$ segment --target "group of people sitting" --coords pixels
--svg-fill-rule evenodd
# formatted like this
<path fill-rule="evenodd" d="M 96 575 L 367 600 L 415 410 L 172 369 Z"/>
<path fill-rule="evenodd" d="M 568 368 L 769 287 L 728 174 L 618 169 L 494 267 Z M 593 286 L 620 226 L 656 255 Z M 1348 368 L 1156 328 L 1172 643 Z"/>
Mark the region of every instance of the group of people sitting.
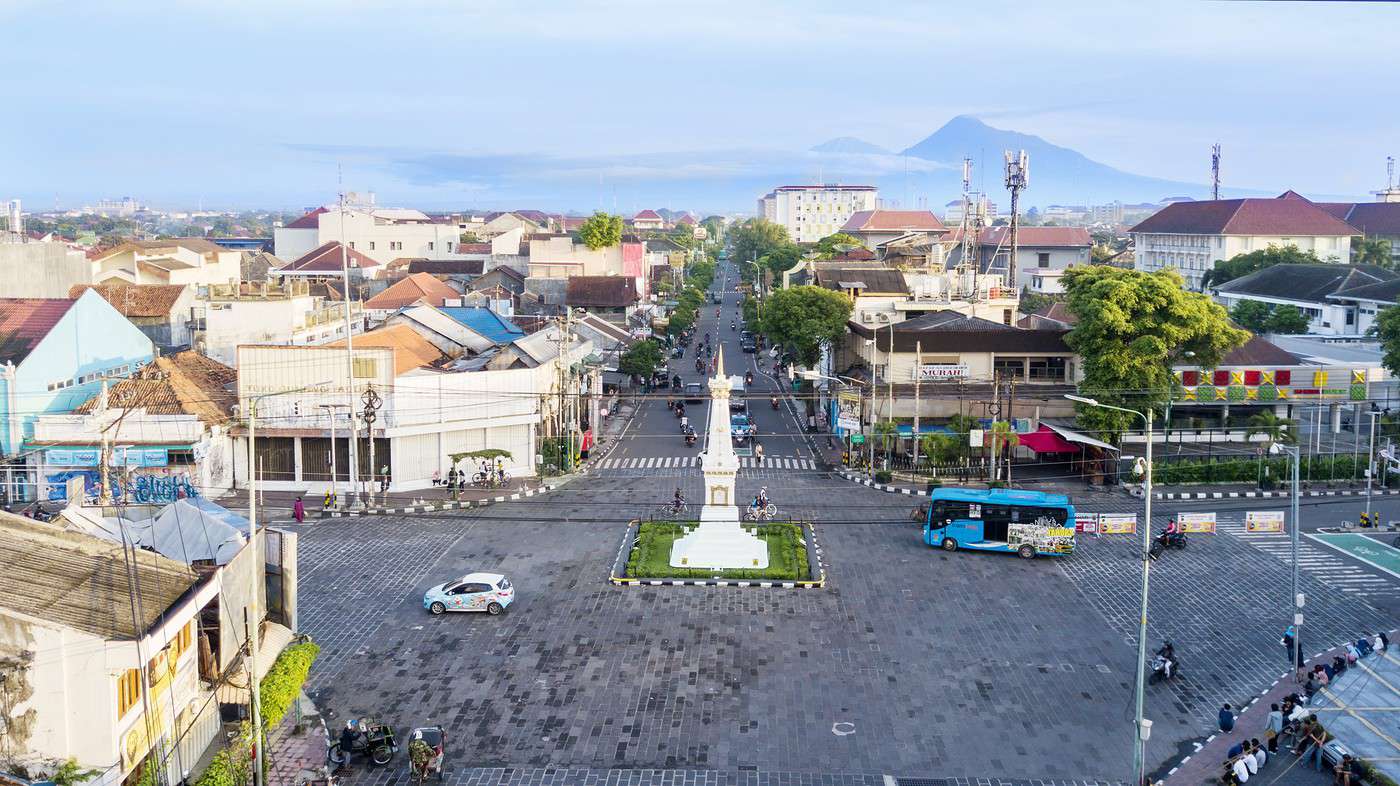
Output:
<path fill-rule="evenodd" d="M 1325 662 L 1316 664 L 1306 674 L 1304 689 L 1306 696 L 1310 699 L 1320 689 L 1327 686 L 1350 667 L 1355 665 L 1359 660 L 1370 655 L 1374 652 L 1385 652 L 1388 648 L 1388 636 L 1383 632 L 1372 636 L 1367 634 L 1346 645 L 1344 653 L 1334 656 L 1330 663 Z"/>

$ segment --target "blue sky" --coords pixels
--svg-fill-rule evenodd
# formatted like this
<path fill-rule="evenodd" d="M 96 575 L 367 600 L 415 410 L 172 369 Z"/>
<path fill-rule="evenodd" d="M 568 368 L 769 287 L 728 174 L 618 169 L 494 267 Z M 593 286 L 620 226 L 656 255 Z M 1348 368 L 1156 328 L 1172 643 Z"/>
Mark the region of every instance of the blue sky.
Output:
<path fill-rule="evenodd" d="M 1175 180 L 1204 181 L 1212 142 L 1225 145 L 1225 180 L 1240 187 L 1358 195 L 1383 185 L 1385 155 L 1400 155 L 1400 82 L 1390 72 L 1400 4 L 1228 2 L 826 2 L 822 0 L 643 2 L 281 0 L 62 3 L 0 0 L 0 67 L 9 95 L 0 118 L 0 198 L 19 196 L 34 208 L 130 194 L 157 206 L 305 206 L 334 198 L 338 165 L 349 189 L 376 190 L 381 202 L 439 207 L 542 205 L 583 209 L 665 202 L 648 183 L 663 177 L 726 177 L 761 157 L 791 155 L 835 136 L 855 136 L 899 151 L 957 114 L 976 114 L 994 125 L 1037 135 L 1129 172 Z M 432 164 L 446 157 L 475 170 L 441 177 Z M 550 186 L 555 178 L 589 182 L 562 197 Z"/>

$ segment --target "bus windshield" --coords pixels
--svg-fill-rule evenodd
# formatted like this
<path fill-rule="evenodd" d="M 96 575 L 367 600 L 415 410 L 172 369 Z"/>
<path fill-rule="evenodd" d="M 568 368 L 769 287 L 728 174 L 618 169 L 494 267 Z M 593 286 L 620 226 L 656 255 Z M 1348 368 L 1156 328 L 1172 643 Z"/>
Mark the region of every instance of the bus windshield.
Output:
<path fill-rule="evenodd" d="M 961 549 L 987 551 L 1014 552 L 1027 558 L 1039 555 L 1067 555 L 1074 550 L 1074 510 L 1069 498 L 1063 495 L 1021 490 L 948 488 L 933 490 L 924 529 L 925 544 L 951 551 Z"/>

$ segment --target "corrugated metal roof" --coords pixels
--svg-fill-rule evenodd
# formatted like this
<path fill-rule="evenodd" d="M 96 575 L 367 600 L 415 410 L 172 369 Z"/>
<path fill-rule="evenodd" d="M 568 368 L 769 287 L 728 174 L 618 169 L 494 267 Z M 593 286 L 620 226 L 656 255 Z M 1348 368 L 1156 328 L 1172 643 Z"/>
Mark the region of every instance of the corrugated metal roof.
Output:
<path fill-rule="evenodd" d="M 480 307 L 444 307 L 439 310 L 456 321 L 498 345 L 507 344 L 524 335 L 524 329 L 488 308 Z"/>

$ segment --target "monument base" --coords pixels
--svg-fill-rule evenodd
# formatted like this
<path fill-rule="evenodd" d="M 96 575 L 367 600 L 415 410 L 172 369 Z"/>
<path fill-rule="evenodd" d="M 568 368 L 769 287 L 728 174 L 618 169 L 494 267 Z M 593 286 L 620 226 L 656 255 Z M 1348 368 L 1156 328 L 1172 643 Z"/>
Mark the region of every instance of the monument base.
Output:
<path fill-rule="evenodd" d="M 766 569 L 769 565 L 768 544 L 756 535 L 742 528 L 739 522 L 737 509 L 727 506 L 704 506 L 698 526 L 674 542 L 669 563 L 672 567 L 722 570 L 727 569 Z"/>

